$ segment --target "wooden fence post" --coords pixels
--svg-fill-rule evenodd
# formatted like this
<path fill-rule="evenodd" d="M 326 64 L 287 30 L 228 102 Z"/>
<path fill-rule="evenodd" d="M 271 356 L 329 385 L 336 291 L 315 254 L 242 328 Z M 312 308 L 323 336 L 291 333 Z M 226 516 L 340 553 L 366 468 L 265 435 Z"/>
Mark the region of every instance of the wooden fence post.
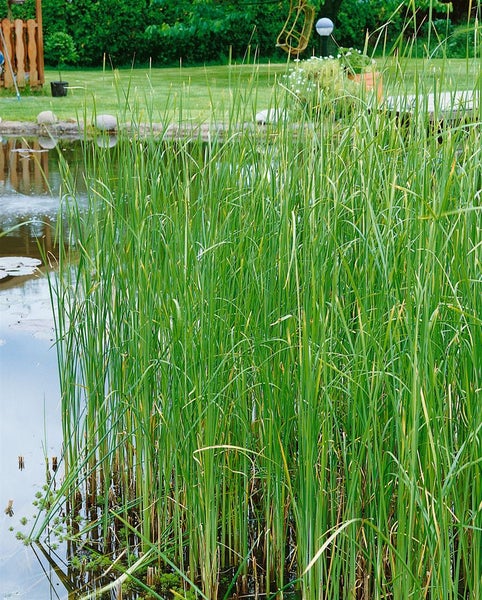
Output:
<path fill-rule="evenodd" d="M 12 62 L 16 71 L 17 85 L 20 87 L 24 87 L 26 83 L 25 72 L 25 56 L 24 33 L 24 22 L 20 19 L 15 19 L 14 23 L 15 41 L 15 58 Z"/>
<path fill-rule="evenodd" d="M 30 66 L 29 73 L 29 81 L 32 88 L 39 86 L 38 61 L 39 56 L 37 44 L 35 43 L 36 39 L 37 27 L 35 20 L 29 19 L 27 22 L 27 35 L 28 45 L 27 49 L 28 57 L 28 61 Z"/>
<path fill-rule="evenodd" d="M 3 76 L 4 86 L 8 88 L 13 87 L 14 84 L 13 75 L 10 68 L 11 63 L 13 69 L 14 67 L 11 58 L 10 59 L 10 65 L 7 57 L 13 57 L 11 38 L 12 40 L 11 29 L 12 24 L 10 20 L 5 18 L 1 22 L 1 26 L 3 34 L 4 46 L 3 51 L 5 58 L 4 71 Z"/>
<path fill-rule="evenodd" d="M 41 0 L 36 0 L 36 15 L 37 33 L 36 37 L 37 57 L 37 62 L 38 84 L 43 85 L 45 81 L 44 68 L 44 55 L 43 32 L 43 26 L 42 7 Z"/>

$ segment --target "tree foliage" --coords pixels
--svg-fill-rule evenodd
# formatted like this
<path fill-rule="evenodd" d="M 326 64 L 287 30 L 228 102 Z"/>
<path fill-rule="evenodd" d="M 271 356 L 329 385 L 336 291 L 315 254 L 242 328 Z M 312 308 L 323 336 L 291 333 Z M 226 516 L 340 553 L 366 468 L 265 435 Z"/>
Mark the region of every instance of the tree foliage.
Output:
<path fill-rule="evenodd" d="M 245 59 L 247 55 L 273 59 L 283 59 L 287 56 L 276 45 L 276 40 L 289 14 L 290 0 L 43 0 L 44 39 L 49 48 L 49 37 L 60 32 L 72 37 L 79 64 L 86 66 L 100 65 L 105 61 L 115 66 L 138 64 L 169 65 L 181 61 L 185 64 Z M 338 45 L 363 47 L 367 34 L 383 28 L 384 40 L 396 39 L 403 30 L 411 36 L 420 31 L 420 24 L 440 16 L 446 18 L 452 4 L 439 0 L 310 0 L 319 16 L 330 16 L 335 24 L 334 37 Z M 466 24 L 469 7 L 480 12 L 480 0 L 457 0 L 450 15 L 453 22 L 460 21 Z M 35 14 L 35 0 L 26 0 L 24 5 L 12 5 L 12 18 L 32 18 Z M 315 33 L 304 55 L 316 53 L 319 41 Z M 7 16 L 7 2 L 5 4 L 3 17 Z M 45 60 L 52 61 L 48 52 Z"/>
<path fill-rule="evenodd" d="M 67 65 L 71 65 L 76 63 L 78 59 L 78 54 L 71 36 L 65 32 L 57 31 L 47 38 L 44 49 L 46 60 L 51 64 L 56 64 L 60 67 Z"/>

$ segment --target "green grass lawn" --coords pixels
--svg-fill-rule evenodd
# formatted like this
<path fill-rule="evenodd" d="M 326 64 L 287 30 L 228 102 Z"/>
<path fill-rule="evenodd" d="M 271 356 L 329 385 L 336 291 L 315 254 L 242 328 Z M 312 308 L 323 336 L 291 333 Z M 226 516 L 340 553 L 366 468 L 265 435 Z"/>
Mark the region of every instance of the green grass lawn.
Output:
<path fill-rule="evenodd" d="M 17 120 L 34 121 L 41 110 L 53 110 L 59 119 L 89 119 L 95 114 L 110 113 L 129 120 L 133 114 L 138 119 L 162 122 L 167 118 L 176 119 L 181 113 L 183 120 L 203 120 L 212 115 L 222 117 L 229 111 L 235 95 L 239 101 L 239 89 L 249 91 L 255 88 L 256 104 L 265 108 L 269 103 L 276 77 L 286 71 L 286 64 L 255 66 L 220 66 L 189 68 L 94 70 L 73 70 L 63 73 L 62 77 L 70 86 L 66 97 L 57 98 L 51 97 L 50 82 L 58 79 L 57 70 L 46 70 L 44 90 L 40 93 L 28 94 L 20 89 L 20 100 L 16 98 L 15 90 L 4 92 L 0 99 L 0 117 L 4 120 Z"/>
<path fill-rule="evenodd" d="M 34 121 L 40 111 L 53 110 L 60 120 L 73 119 L 91 120 L 93 115 L 104 113 L 116 114 L 121 120 L 129 121 L 133 118 L 153 122 L 164 122 L 178 119 L 200 121 L 208 119 L 222 120 L 231 112 L 234 104 L 247 120 L 259 110 L 268 107 L 277 88 L 276 81 L 288 68 L 288 64 L 265 64 L 261 65 L 241 65 L 186 68 L 97 70 L 76 69 L 64 72 L 62 78 L 70 83 L 67 97 L 53 98 L 50 93 L 50 82 L 58 79 L 58 71 L 47 69 L 43 91 L 33 94 L 21 89 L 19 100 L 14 90 L 4 90 L 0 96 L 0 116 L 2 120 Z M 435 60 L 407 59 L 399 63 L 389 60 L 378 61 L 384 74 L 384 91 L 386 95 L 410 92 L 421 87 L 427 91 L 440 90 L 468 89 L 481 84 L 477 82 L 477 74 L 480 70 L 475 60 Z"/>

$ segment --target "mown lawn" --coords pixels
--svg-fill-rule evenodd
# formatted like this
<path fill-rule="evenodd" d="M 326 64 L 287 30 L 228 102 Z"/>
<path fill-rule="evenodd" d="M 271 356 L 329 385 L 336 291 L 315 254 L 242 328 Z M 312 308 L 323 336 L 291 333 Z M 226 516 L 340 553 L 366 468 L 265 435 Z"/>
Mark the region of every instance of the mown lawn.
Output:
<path fill-rule="evenodd" d="M 42 91 L 33 94 L 21 89 L 19 100 L 14 90 L 2 92 L 0 96 L 0 116 L 3 121 L 10 120 L 34 121 L 40 111 L 53 110 L 59 119 L 82 119 L 91 120 L 94 114 L 111 113 L 126 121 L 133 119 L 157 122 L 177 120 L 223 120 L 227 114 L 232 114 L 233 103 L 242 108 L 241 118 L 249 120 L 257 111 L 269 106 L 278 87 L 277 82 L 290 66 L 286 64 L 275 64 L 218 66 L 188 68 L 89 70 L 84 69 L 64 71 L 61 76 L 70 84 L 67 97 L 53 98 L 50 93 L 50 82 L 59 79 L 58 73 L 55 69 L 46 70 L 46 82 Z M 476 81 L 477 65 L 475 60 L 424 60 L 406 59 L 399 63 L 385 59 L 378 61 L 384 74 L 384 91 L 386 95 L 410 92 L 422 87 L 427 91 L 439 91 L 441 87 L 445 89 L 472 89 Z M 240 97 L 240 90 L 244 90 L 246 97 Z"/>

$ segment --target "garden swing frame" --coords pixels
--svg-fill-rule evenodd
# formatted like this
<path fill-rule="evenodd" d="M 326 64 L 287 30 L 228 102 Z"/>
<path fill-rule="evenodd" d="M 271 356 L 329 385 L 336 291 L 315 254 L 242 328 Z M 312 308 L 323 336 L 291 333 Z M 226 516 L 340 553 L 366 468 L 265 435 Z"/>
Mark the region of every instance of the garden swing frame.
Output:
<path fill-rule="evenodd" d="M 288 54 L 297 56 L 306 49 L 312 33 L 315 16 L 315 8 L 306 0 L 290 0 L 290 8 L 288 16 L 282 30 L 278 36 L 276 45 L 286 51 Z"/>

